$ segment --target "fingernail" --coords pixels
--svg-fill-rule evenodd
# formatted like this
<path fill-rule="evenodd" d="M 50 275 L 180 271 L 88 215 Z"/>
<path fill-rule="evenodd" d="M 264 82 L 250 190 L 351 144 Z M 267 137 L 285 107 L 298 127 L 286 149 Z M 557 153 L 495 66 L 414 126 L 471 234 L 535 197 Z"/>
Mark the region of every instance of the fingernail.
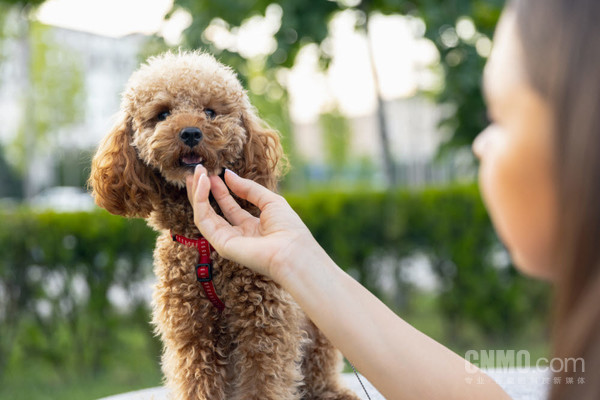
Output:
<path fill-rule="evenodd" d="M 226 171 L 234 175 L 234 176 L 238 176 L 235 172 L 227 168 L 226 167 Z"/>
<path fill-rule="evenodd" d="M 200 170 L 198 169 L 202 167 L 202 164 L 197 164 L 195 168 L 195 172 L 196 171 Z"/>

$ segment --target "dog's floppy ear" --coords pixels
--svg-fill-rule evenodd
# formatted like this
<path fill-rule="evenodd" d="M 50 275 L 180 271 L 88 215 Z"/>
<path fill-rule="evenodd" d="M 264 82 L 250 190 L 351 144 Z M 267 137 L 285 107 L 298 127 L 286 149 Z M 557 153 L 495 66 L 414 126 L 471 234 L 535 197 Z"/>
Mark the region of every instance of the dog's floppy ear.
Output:
<path fill-rule="evenodd" d="M 158 182 L 154 174 L 137 156 L 136 151 L 132 145 L 132 135 L 131 118 L 127 113 L 121 112 L 117 122 L 109 133 L 102 141 L 92 161 L 91 173 L 88 184 L 91 188 L 96 204 L 114 214 L 130 217 L 136 217 L 147 218 L 153 209 L 152 202 L 158 190 Z"/>
<path fill-rule="evenodd" d="M 267 126 L 267 124 L 258 117 L 255 109 L 247 102 L 243 110 L 242 121 L 247 132 L 248 138 L 244 151 L 244 157 L 243 164 L 237 172 L 242 177 L 253 180 L 272 190 L 276 190 L 278 181 L 282 173 L 287 165 L 287 161 L 284 156 L 278 132 Z"/>

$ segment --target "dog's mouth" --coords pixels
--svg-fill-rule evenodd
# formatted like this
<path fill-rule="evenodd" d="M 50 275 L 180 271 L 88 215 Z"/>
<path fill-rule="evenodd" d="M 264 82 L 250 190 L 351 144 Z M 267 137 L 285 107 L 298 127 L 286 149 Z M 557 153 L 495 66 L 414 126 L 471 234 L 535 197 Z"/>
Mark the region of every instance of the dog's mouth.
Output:
<path fill-rule="evenodd" d="M 180 164 L 185 167 L 194 168 L 198 165 L 202 163 L 203 159 L 199 155 L 191 153 L 186 155 L 182 156 L 180 160 Z"/>
<path fill-rule="evenodd" d="M 216 166 L 212 169 L 211 166 L 202 164 L 206 161 L 202 157 L 197 154 L 193 153 L 188 154 L 184 155 L 180 158 L 180 166 L 188 170 L 193 170 L 198 165 L 202 165 L 208 169 L 209 174 L 219 175 L 224 181 L 225 168 L 220 166 Z"/>

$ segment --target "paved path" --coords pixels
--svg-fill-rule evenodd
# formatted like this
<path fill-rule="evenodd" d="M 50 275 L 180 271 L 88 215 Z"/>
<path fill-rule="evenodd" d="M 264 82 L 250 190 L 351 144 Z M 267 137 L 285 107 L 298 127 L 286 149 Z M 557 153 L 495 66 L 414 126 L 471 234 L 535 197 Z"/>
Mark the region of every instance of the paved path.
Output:
<path fill-rule="evenodd" d="M 486 370 L 486 372 L 501 385 L 514 400 L 541 400 L 546 399 L 548 392 L 552 385 L 550 375 L 539 372 L 533 369 L 511 369 L 507 370 Z M 109 397 L 100 400 L 169 400 L 168 392 L 165 388 L 157 387 L 123 394 Z M 353 374 L 344 374 L 343 378 L 348 386 L 358 394 L 362 399 L 367 400 L 367 397 L 362 389 L 359 382 Z M 366 379 L 362 377 L 363 382 L 372 400 L 385 400 Z M 470 384 L 478 384 L 474 379 Z"/>

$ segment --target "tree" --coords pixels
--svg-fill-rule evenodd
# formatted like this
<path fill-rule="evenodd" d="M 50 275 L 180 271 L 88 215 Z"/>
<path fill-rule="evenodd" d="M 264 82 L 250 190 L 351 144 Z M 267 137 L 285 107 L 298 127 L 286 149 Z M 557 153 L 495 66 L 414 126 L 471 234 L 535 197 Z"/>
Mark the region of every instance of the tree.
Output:
<path fill-rule="evenodd" d="M 323 142 L 326 159 L 332 167 L 331 169 L 332 175 L 341 178 L 344 170 L 348 165 L 349 161 L 350 136 L 351 130 L 349 122 L 337 109 L 329 113 L 322 114 L 319 119 L 319 123 L 323 136 Z"/>
<path fill-rule="evenodd" d="M 482 72 L 493 32 L 505 0 L 349 0 L 327 1 L 295 0 L 258 0 L 250 1 L 224 0 L 217 2 L 209 0 L 175 0 L 173 11 L 179 8 L 187 9 L 194 19 L 185 32 L 186 45 L 194 48 L 206 47 L 219 54 L 223 61 L 231 64 L 243 72 L 244 59 L 238 54 L 217 48 L 202 34 L 211 22 L 217 18 L 223 21 L 230 27 L 238 27 L 248 18 L 257 15 L 264 15 L 268 6 L 275 3 L 282 9 L 281 24 L 275 36 L 277 47 L 267 58 L 265 65 L 268 69 L 292 66 L 300 49 L 308 43 L 321 44 L 328 35 L 328 23 L 336 13 L 346 9 L 354 9 L 364 14 L 363 23 L 358 29 L 365 29 L 364 24 L 373 13 L 410 15 L 422 19 L 426 25 L 425 36 L 434 43 L 440 54 L 440 63 L 445 76 L 445 84 L 441 92 L 433 94 L 438 103 L 450 105 L 448 115 L 440 124 L 450 132 L 450 137 L 441 149 L 441 153 L 470 144 L 474 138 L 487 124 L 486 112 L 480 88 Z M 325 68 L 329 60 L 326 52 L 319 46 L 322 64 Z M 460 23 L 473 31 L 463 35 L 459 28 Z"/>

